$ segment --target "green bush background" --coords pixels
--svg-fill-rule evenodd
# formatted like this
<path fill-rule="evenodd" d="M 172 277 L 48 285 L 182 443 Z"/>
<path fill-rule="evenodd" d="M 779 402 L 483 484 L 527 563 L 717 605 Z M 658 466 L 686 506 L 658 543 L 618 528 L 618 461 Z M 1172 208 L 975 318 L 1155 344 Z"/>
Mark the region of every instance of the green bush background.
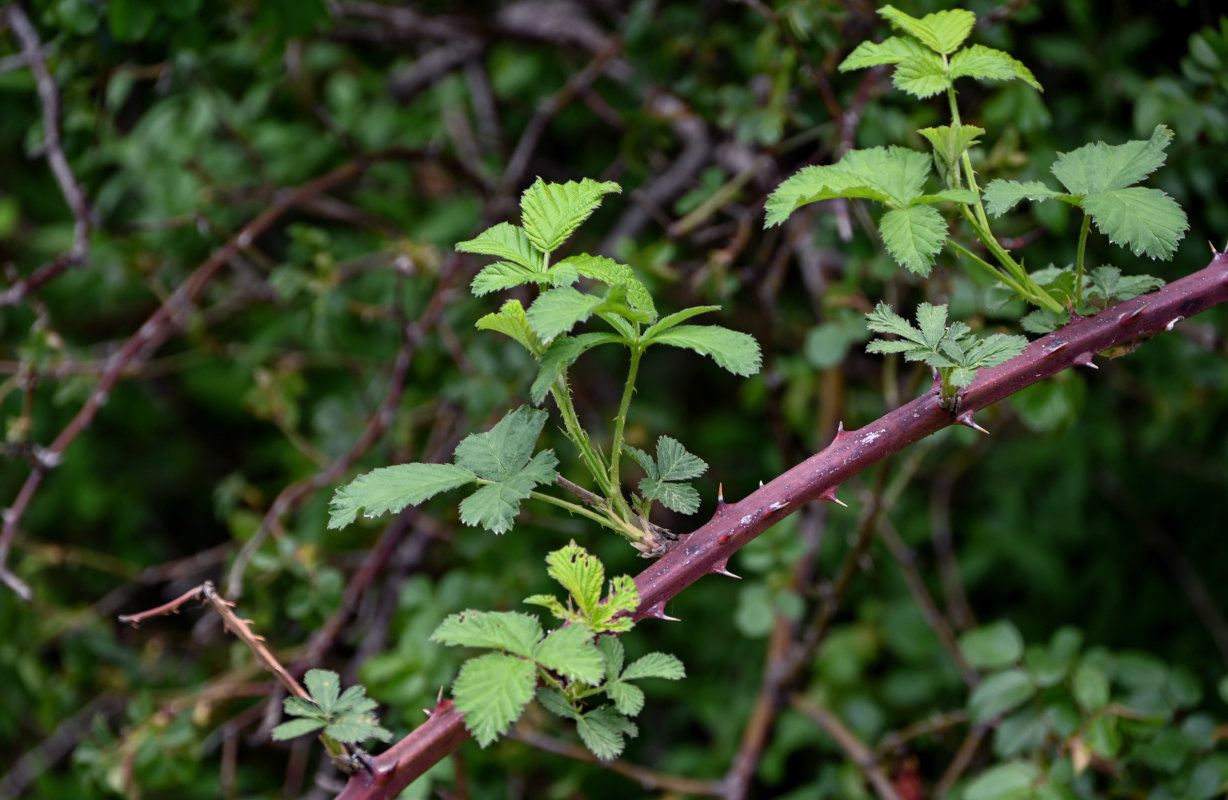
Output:
<path fill-rule="evenodd" d="M 1000 322 L 1018 311 L 950 268 L 923 284 L 895 270 L 854 209 L 847 240 L 830 212 L 787 234 L 762 232 L 762 198 L 801 163 L 834 158 L 842 133 L 820 91 L 843 108 L 870 91 L 854 142 L 924 147 L 914 128 L 946 121 L 940 104 L 916 104 L 877 78 L 832 68 L 861 39 L 885 35 L 867 3 L 548 5 L 415 3 L 412 12 L 446 30 L 381 23 L 364 3 L 61 1 L 25 2 L 59 91 L 63 149 L 96 212 L 88 260 L 0 313 L 0 412 L 7 423 L 0 502 L 10 505 L 30 470 L 22 455 L 55 437 L 88 396 L 101 366 L 194 268 L 287 190 L 351 161 L 366 169 L 315 205 L 293 210 L 218 273 L 171 340 L 120 382 L 25 511 L 9 564 L 34 590 L 30 605 L 0 591 L 0 763 L 10 765 L 0 796 L 283 797 L 309 792 L 319 747 L 274 745 L 261 732 L 267 678 L 204 611 L 124 629 L 115 616 L 151 607 L 208 578 L 220 583 L 278 494 L 347 453 L 384 398 L 405 325 L 426 318 L 391 425 L 342 480 L 375 465 L 448 456 L 455 442 L 523 400 L 533 370 L 517 347 L 471 325 L 496 304 L 463 291 L 480 262 L 452 260 L 452 244 L 507 216 L 531 179 L 609 178 L 621 182 L 574 248 L 616 253 L 639 270 L 667 310 L 706 301 L 726 307 L 721 323 L 757 335 L 768 356 L 761 376 L 741 381 L 692 356 L 653 352 L 646 362 L 628 437 L 642 448 L 668 432 L 710 462 L 698 517 L 666 521 L 685 531 L 712 513 L 718 482 L 735 499 L 826 444 L 839 420 L 852 429 L 875 419 L 925 378 L 862 354 L 859 314 L 880 298 L 907 309 L 924 299 L 949 299 L 954 317 Z M 645 623 L 626 639 L 630 656 L 661 648 L 684 659 L 687 680 L 648 688 L 649 704 L 627 758 L 667 773 L 714 780 L 727 772 L 758 692 L 775 617 L 803 617 L 841 561 L 874 488 L 912 475 L 884 516 L 915 552 L 921 574 L 959 629 L 1008 619 L 1031 645 L 1071 625 L 1116 668 L 1115 698 L 1138 663 L 1197 694 L 1163 725 L 1192 741 L 1169 770 L 1142 743 L 1070 784 L 1077 796 L 1193 796 L 1228 779 L 1203 723 L 1225 717 L 1216 688 L 1226 668 L 1228 380 L 1223 310 L 1212 310 L 1093 372 L 1064 373 L 984 413 L 991 436 L 948 430 L 840 490 L 847 503 L 783 522 L 731 561 L 744 580 L 704 579 L 668 607 L 682 623 Z M 1151 181 L 1185 206 L 1192 227 L 1173 263 L 1147 264 L 1095 240 L 1092 261 L 1172 279 L 1200 268 L 1228 236 L 1228 23 L 1212 3 L 1042 2 L 967 5 L 981 16 L 1010 11 L 975 35 L 1023 60 L 1047 89 L 1042 97 L 1019 84 L 960 86 L 966 120 L 987 127 L 982 171 L 1040 179 L 1056 155 L 1091 141 L 1143 138 L 1161 121 L 1177 131 L 1168 164 Z M 319 665 L 366 684 L 399 735 L 417 726 L 462 657 L 425 641 L 444 615 L 465 608 L 508 608 L 545 585 L 543 555 L 574 536 L 619 574 L 644 567 L 626 545 L 535 506 L 502 538 L 464 527 L 446 498 L 405 519 L 390 555 Z M 877 544 L 798 691 L 825 704 L 869 745 L 912 722 L 966 705 L 966 691 L 885 548 Z M 343 590 L 385 527 L 376 522 L 325 531 L 330 484 L 302 495 L 245 569 L 239 609 L 288 663 L 339 606 Z M 73 221 L 44 159 L 41 106 L 28 68 L 0 71 L 0 266 L 26 276 L 70 245 Z M 617 797 L 651 793 L 589 765 L 510 741 L 442 763 L 410 792 L 450 791 L 463 768 L 472 796 Z M 753 797 L 860 797 L 859 773 L 817 725 L 785 708 L 756 769 Z M 1069 261 L 1078 229 L 1064 209 L 1040 208 L 1005 226 L 1032 268 Z M 623 365 L 598 353 L 573 371 L 582 413 L 600 427 L 616 407 Z M 884 756 L 888 772 L 912 762 L 927 785 L 939 780 L 967 727 L 916 739 Z M 948 528 L 971 615 L 948 606 L 932 536 Z M 557 104 L 516 175 L 505 174 L 525 132 L 549 102 Z M 428 58 L 474 42 L 462 65 L 414 83 Z M 816 542 L 815 581 L 798 593 L 789 576 L 807 541 Z M 643 193 L 672 168 L 684 170 L 673 193 L 654 201 Z M 985 743 L 968 769 L 972 777 L 1005 758 Z M 648 211 L 629 240 L 602 241 L 640 209 Z M 717 198 L 690 231 L 666 228 Z M 588 31 L 617 36 L 616 50 L 593 50 Z M 573 734 L 534 716 L 528 724 L 562 739 Z M 21 51 L 10 31 L 0 33 L 0 58 Z M 681 101 L 680 110 L 653 110 L 661 91 Z M 580 16 L 561 31 L 543 24 L 566 13 Z M 915 15 L 947 5 L 900 2 Z"/>

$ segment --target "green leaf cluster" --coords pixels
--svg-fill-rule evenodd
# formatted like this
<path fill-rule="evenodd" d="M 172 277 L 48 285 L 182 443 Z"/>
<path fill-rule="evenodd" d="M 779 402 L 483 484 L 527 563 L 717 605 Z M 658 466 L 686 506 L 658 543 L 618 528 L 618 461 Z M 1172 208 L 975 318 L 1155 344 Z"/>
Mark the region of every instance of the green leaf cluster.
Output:
<path fill-rule="evenodd" d="M 376 469 L 337 489 L 331 501 L 329 528 L 339 528 L 352 523 L 359 513 L 373 517 L 422 503 L 439 492 L 476 482 L 480 487 L 459 503 L 461 519 L 466 525 L 479 526 L 500 535 L 511 528 L 522 501 L 530 497 L 537 486 L 555 482 L 557 459 L 551 449 L 531 453 L 547 419 L 545 412 L 523 406 L 509 413 L 489 431 L 468 436 L 457 446 L 452 464 L 412 463 Z"/>
<path fill-rule="evenodd" d="M 464 713 L 466 727 L 483 748 L 505 733 L 535 696 L 544 708 L 559 716 L 573 720 L 585 745 L 602 760 L 614 759 L 622 752 L 626 736 L 635 736 L 638 728 L 629 720 L 644 707 L 644 693 L 630 681 L 652 677 L 676 680 L 685 676 L 682 664 L 675 657 L 660 653 L 646 655 L 624 668 L 624 647 L 615 637 L 598 635 L 629 631 L 633 624 L 629 615 L 638 604 L 638 592 L 630 575 L 611 579 L 608 594 L 603 600 L 604 565 L 574 542 L 547 555 L 548 573 L 570 593 L 566 607 L 553 595 L 533 595 L 524 602 L 544 606 L 566 624 L 545 635 L 537 618 L 523 613 L 466 611 L 449 617 L 432 633 L 431 640 L 442 644 L 496 650 L 465 662 L 452 688 L 457 708 Z M 611 702 L 585 710 L 583 701 L 604 694 Z"/>
<path fill-rule="evenodd" d="M 688 481 L 701 475 L 707 468 L 706 462 L 689 452 L 674 438 L 662 435 L 658 440 L 655 458 L 642 450 L 625 444 L 624 449 L 648 474 L 639 484 L 640 495 L 646 501 L 658 500 L 666 507 L 682 514 L 693 514 L 698 509 L 700 499 L 698 493 Z"/>
<path fill-rule="evenodd" d="M 378 716 L 372 712 L 378 704 L 366 696 L 366 688 L 357 684 L 340 693 L 340 680 L 338 674 L 329 670 L 311 669 L 303 676 L 306 688 L 311 697 L 310 701 L 297 697 L 287 697 L 284 702 L 285 713 L 293 718 L 275 727 L 271 733 L 272 739 L 280 741 L 321 730 L 331 753 L 337 753 L 332 743 L 357 744 L 373 738 L 385 741 L 392 740 L 392 733 L 381 725 Z"/>
<path fill-rule="evenodd" d="M 1173 132 L 1165 126 L 1157 125 L 1148 141 L 1136 140 L 1117 145 L 1095 142 L 1059 156 L 1050 170 L 1067 191 L 1060 192 L 1039 181 L 994 180 L 985 187 L 984 200 L 990 214 L 1001 216 L 1024 199 L 1037 202 L 1054 198 L 1079 208 L 1113 244 L 1129 248 L 1135 256 L 1170 259 L 1189 226 L 1185 213 L 1174 199 L 1161 190 L 1135 185 L 1149 176 L 1164 163 Z"/>
<path fill-rule="evenodd" d="M 942 379 L 941 397 L 945 400 L 954 399 L 957 390 L 972 383 L 978 368 L 997 366 L 1019 354 L 1027 344 L 1026 337 L 996 333 L 983 338 L 973 333 L 967 324 L 957 321 L 947 324 L 948 309 L 946 305 L 921 304 L 918 308 L 916 325 L 899 316 L 886 303 L 880 303 L 866 317 L 868 327 L 876 333 L 893 335 L 899 338 L 893 340 L 875 339 L 868 344 L 867 352 L 880 354 L 899 353 L 908 361 L 921 361 L 938 371 Z"/>

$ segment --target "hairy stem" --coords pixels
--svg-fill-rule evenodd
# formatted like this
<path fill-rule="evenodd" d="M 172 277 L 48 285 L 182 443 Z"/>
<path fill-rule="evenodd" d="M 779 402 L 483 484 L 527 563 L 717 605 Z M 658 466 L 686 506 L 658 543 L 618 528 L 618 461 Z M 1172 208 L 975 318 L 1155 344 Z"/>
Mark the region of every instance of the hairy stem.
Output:
<path fill-rule="evenodd" d="M 610 498 L 622 500 L 621 485 L 621 477 L 619 471 L 620 459 L 626 420 L 629 412 L 630 403 L 634 393 L 639 364 L 643 351 L 639 344 L 631 346 L 628 373 L 615 424 L 611 446 L 609 476 L 609 480 L 612 487 Z M 625 509 L 625 500 L 622 505 Z"/>
<path fill-rule="evenodd" d="M 1075 298 L 1075 312 L 1081 307 L 1083 300 L 1083 285 L 1086 244 L 1091 222 L 1090 216 L 1085 213 L 1080 231 L 1077 254 Z"/>

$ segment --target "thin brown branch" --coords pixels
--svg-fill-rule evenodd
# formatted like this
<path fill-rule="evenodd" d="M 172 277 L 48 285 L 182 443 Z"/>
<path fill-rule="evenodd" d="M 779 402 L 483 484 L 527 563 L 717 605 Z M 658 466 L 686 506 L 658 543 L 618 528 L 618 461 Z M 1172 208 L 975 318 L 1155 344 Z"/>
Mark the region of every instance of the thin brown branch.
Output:
<path fill-rule="evenodd" d="M 834 491 L 838 485 L 889 456 L 949 425 L 972 423 L 971 414 L 1074 365 L 1086 362 L 1093 354 L 1142 336 L 1151 336 L 1228 299 L 1228 255 L 1218 253 L 1207 267 L 1153 292 L 1113 306 L 1094 317 L 1077 319 L 1067 326 L 1031 343 L 1020 355 L 998 367 L 982 370 L 961 397 L 958 417 L 940 405 L 934 389 L 860 429 L 840 432 L 829 446 L 735 504 L 721 503 L 711 521 L 678 541 L 674 548 L 636 577 L 641 600 L 634 619 L 665 618 L 665 603 L 698 579 L 711 573 L 724 574 L 731 555 L 784 517 Z M 373 760 L 375 770 L 352 776 L 338 800 L 372 800 L 392 797 L 468 738 L 461 714 L 446 700 L 427 722 Z M 980 739 L 967 745 L 969 760 Z"/>
<path fill-rule="evenodd" d="M 20 4 L 15 3 L 1 10 L 20 45 L 25 59 L 32 72 L 42 108 L 42 116 L 44 141 L 41 150 L 49 165 L 74 220 L 73 241 L 69 250 L 51 262 L 40 267 L 29 277 L 18 281 L 0 294 L 0 307 L 17 304 L 32 290 L 56 277 L 68 269 L 84 262 L 87 256 L 92 213 L 83 191 L 65 157 L 60 140 L 60 118 L 58 90 L 47 69 L 42 44 L 35 29 Z M 0 558 L 0 570 L 4 562 Z"/>
<path fill-rule="evenodd" d="M 882 770 L 876 755 L 860 741 L 854 733 L 846 727 L 837 716 L 806 697 L 799 695 L 794 695 L 791 700 L 792 706 L 820 726 L 838 745 L 852 763 L 861 771 L 876 793 L 883 800 L 901 800 L 893 785 Z"/>

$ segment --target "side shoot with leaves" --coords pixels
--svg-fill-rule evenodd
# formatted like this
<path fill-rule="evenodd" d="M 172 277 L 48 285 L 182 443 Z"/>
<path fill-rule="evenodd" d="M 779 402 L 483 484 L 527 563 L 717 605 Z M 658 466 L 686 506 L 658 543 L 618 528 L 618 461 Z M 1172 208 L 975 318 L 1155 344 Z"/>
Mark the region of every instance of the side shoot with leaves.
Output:
<path fill-rule="evenodd" d="M 980 272 L 1036 308 L 1021 323 L 1028 332 L 1044 333 L 1067 323 L 1073 314 L 1093 313 L 1114 300 L 1127 299 L 1164 285 L 1152 276 L 1123 277 L 1116 266 L 1085 267 L 1086 244 L 1091 223 L 1113 243 L 1150 258 L 1171 258 L 1189 223 L 1174 199 L 1158 189 L 1135 186 L 1162 165 L 1172 132 L 1158 125 L 1149 140 L 1112 146 L 1099 141 L 1058 156 L 1051 170 L 1067 192 L 1058 191 L 1039 181 L 992 180 L 982 191 L 970 154 L 986 130 L 962 123 L 954 86 L 958 77 L 989 81 L 1020 80 L 1040 92 L 1042 88 L 1028 68 L 1007 53 L 980 45 L 965 45 L 977 18 L 971 11 L 947 10 L 915 18 L 889 5 L 878 11 L 900 34 L 878 42 L 863 42 L 839 65 L 841 71 L 893 65 L 893 85 L 921 100 L 945 93 L 951 124 L 918 130 L 932 146 L 932 155 L 897 146 L 848 151 L 835 165 L 805 167 L 775 190 L 767 205 L 767 226 L 778 225 L 802 205 L 839 198 L 872 200 L 888 208 L 878 220 L 878 230 L 889 253 L 904 269 L 927 277 L 944 245 L 949 246 L 973 272 Z M 867 348 L 872 353 L 902 353 L 907 360 L 924 361 L 938 372 L 942 405 L 956 412 L 959 390 L 972 382 L 978 368 L 997 366 L 1022 351 L 1026 338 L 997 334 L 981 339 L 960 321 L 948 324 L 946 306 L 920 305 L 915 327 L 882 302 L 866 318 L 871 332 L 896 336 L 896 340 L 874 339 Z M 1000 217 L 1023 200 L 1038 202 L 1057 199 L 1084 211 L 1074 265 L 1030 272 L 997 240 L 988 216 Z M 963 226 L 951 225 L 938 209 L 952 206 Z M 944 186 L 935 191 L 926 188 L 933 172 Z M 960 241 L 969 232 L 979 245 Z M 977 253 L 979 247 L 996 265 Z"/>

